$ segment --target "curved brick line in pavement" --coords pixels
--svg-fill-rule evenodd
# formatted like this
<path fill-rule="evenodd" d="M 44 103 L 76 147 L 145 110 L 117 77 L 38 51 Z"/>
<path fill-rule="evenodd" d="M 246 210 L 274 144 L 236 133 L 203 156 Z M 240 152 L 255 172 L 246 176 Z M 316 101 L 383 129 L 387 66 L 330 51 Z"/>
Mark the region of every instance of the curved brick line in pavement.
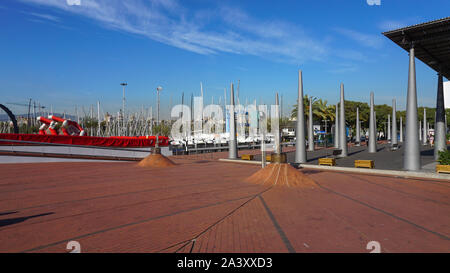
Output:
<path fill-rule="evenodd" d="M 200 185 L 216 184 L 218 182 L 214 181 L 209 182 L 197 183 L 181 185 L 177 185 L 166 187 L 154 188 L 145 190 L 120 193 L 108 195 L 99 196 L 95 197 L 80 199 L 65 201 L 45 204 L 34 206 L 22 208 L 10 209 L 13 210 L 22 210 L 20 211 L 43 207 L 59 205 L 78 202 L 89 201 L 108 198 L 134 194 L 149 192 L 160 190 L 165 190 L 173 188 L 177 188 L 193 186 Z M 231 184 L 233 182 L 226 182 Z"/>
<path fill-rule="evenodd" d="M 102 210 L 98 210 L 81 213 L 68 215 L 48 220 L 46 220 L 34 222 L 28 225 L 36 225 L 45 222 L 49 222 L 71 217 L 84 215 L 93 214 L 110 210 L 114 210 L 120 208 L 132 207 L 133 206 L 140 205 L 148 203 L 156 202 L 165 200 L 176 199 L 183 197 L 187 195 L 191 195 L 193 193 L 188 193 L 190 194 L 184 194 L 171 197 L 141 202 L 129 204 L 122 206 L 118 206 L 113 208 L 109 208 Z M 12 226 L 8 226 L 0 228 L 0 232 L 1 231 L 9 229 L 14 229 L 15 227 L 13 224 Z M 215 192 L 217 190 L 206 190 L 208 191 L 203 191 L 197 192 L 194 194 Z M 240 188 L 242 188 L 242 186 L 236 186 L 228 188 L 222 190 L 230 190 Z M 102 197 L 94 197 L 96 198 L 92 198 L 81 200 L 84 201 L 88 201 L 94 199 L 98 199 Z M 134 192 L 134 193 L 138 193 L 149 192 L 146 190 L 138 192 Z M 114 194 L 113 197 L 117 197 Z M 251 187 L 253 186 L 249 186 L 247 187 Z M 126 195 L 128 194 L 123 194 Z M 22 210 L 24 209 L 19 209 Z"/>
<path fill-rule="evenodd" d="M 183 249 L 192 242 L 192 246 L 191 251 L 192 251 L 196 239 L 197 239 L 208 231 L 222 222 L 227 218 L 234 214 L 237 211 L 243 207 L 256 198 L 261 196 L 264 193 L 268 191 L 274 187 L 272 186 L 256 194 L 250 198 L 242 204 L 233 210 L 217 221 L 211 225 L 194 237 L 188 240 L 186 240 L 182 242 L 177 243 L 173 245 L 158 251 L 159 252 L 169 249 L 177 245 L 179 245 L 183 243 L 183 242 L 187 242 L 182 246 L 175 251 L 175 253 Z"/>
<path fill-rule="evenodd" d="M 60 244 L 73 240 L 77 240 L 91 236 L 103 233 L 114 230 L 116 230 L 127 227 L 144 223 L 159 219 L 176 215 L 193 211 L 205 208 L 212 207 L 244 199 L 255 197 L 252 195 L 246 196 L 227 200 L 203 206 L 192 208 L 187 210 L 183 210 L 168 214 L 150 218 L 139 221 L 121 225 L 105 229 L 100 230 L 75 237 L 69 238 L 45 245 L 21 251 L 19 252 L 22 253 L 31 252 L 40 250 Z"/>

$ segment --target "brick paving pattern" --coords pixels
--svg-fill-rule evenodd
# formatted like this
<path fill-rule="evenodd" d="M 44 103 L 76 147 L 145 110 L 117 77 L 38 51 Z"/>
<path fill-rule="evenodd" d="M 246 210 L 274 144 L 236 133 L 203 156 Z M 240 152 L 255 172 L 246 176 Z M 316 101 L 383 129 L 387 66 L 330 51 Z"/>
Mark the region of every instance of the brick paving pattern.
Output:
<path fill-rule="evenodd" d="M 171 157 L 177 166 L 159 169 L 138 167 L 136 162 L 97 162 L 4 164 L 0 165 L 0 252 L 66 252 L 67 243 L 73 240 L 81 243 L 81 252 L 370 252 L 366 248 L 368 241 L 379 241 L 383 252 L 450 252 L 450 181 L 412 179 L 311 170 L 299 170 L 319 185 L 314 190 L 300 187 L 279 187 L 245 182 L 246 178 L 260 170 L 259 166 L 219 162 L 214 159 L 220 157 L 218 152 L 211 160 L 208 155 L 178 156 Z"/>

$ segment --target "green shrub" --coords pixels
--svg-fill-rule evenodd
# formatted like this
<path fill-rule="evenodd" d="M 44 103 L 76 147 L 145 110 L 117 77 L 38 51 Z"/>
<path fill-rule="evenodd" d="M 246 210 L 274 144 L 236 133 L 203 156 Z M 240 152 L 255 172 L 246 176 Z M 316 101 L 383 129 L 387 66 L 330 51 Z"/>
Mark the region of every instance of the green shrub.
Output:
<path fill-rule="evenodd" d="M 438 156 L 438 161 L 440 165 L 450 165 L 450 151 L 446 150 L 447 151 L 440 151 L 438 152 L 439 158 Z"/>

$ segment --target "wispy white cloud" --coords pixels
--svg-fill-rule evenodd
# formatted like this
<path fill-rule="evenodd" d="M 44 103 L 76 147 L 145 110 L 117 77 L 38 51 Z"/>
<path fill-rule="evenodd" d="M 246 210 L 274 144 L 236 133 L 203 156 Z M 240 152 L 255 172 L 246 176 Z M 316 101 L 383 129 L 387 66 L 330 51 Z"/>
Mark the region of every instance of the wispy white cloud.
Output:
<path fill-rule="evenodd" d="M 379 35 L 373 35 L 359 32 L 354 30 L 343 28 L 334 28 L 335 31 L 355 41 L 361 45 L 372 48 L 377 49 L 381 48 L 383 41 L 382 37 Z"/>
<path fill-rule="evenodd" d="M 43 19 L 55 22 L 60 22 L 60 18 L 49 14 L 40 13 L 30 12 L 24 12 L 24 13 L 32 16 L 39 19 Z"/>
<path fill-rule="evenodd" d="M 280 20 L 264 20 L 254 17 L 242 10 L 220 3 L 212 8 L 188 9 L 179 0 L 83 0 L 79 6 L 68 6 L 65 0 L 19 0 L 26 3 L 52 8 L 92 19 L 106 28 L 118 30 L 146 37 L 159 42 L 182 49 L 200 54 L 211 55 L 222 53 L 227 53 L 258 56 L 276 61 L 297 64 L 302 64 L 309 61 L 325 61 L 330 58 L 360 61 L 366 59 L 363 54 L 355 50 L 343 49 L 335 51 L 334 46 L 330 46 L 330 39 L 325 36 L 321 37 L 310 33 L 299 25 Z M 377 49 L 380 45 L 380 40 L 373 36 L 363 34 L 350 30 L 340 28 L 338 32 L 347 36 L 352 39 L 369 47 Z"/>
<path fill-rule="evenodd" d="M 81 6 L 70 6 L 61 0 L 20 0 L 25 2 L 59 9 L 93 19 L 107 28 L 116 29 L 148 37 L 159 42 L 201 54 L 216 54 L 220 52 L 251 55 L 259 56 L 294 63 L 302 63 L 309 60 L 318 60 L 324 57 L 327 51 L 322 41 L 313 38 L 297 27 L 289 23 L 278 21 L 269 22 L 256 19 L 238 9 L 227 7 L 220 7 L 215 10 L 214 16 L 207 17 L 208 11 L 198 10 L 193 11 L 185 8 L 177 0 L 154 0 L 150 1 L 134 0 L 121 1 L 107 0 L 83 0 Z M 208 20 L 213 20 L 223 28 L 211 29 Z"/>

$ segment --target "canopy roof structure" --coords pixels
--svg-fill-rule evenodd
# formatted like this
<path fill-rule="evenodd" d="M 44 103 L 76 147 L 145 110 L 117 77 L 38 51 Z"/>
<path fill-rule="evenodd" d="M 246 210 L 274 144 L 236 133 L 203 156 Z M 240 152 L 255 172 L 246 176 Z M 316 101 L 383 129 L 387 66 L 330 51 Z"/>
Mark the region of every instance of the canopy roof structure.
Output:
<path fill-rule="evenodd" d="M 441 72 L 443 76 L 450 80 L 450 17 L 402 28 L 395 30 L 383 32 L 385 36 L 404 49 L 409 52 L 411 45 L 414 45 L 415 51 L 415 57 L 423 62 L 436 71 Z"/>

